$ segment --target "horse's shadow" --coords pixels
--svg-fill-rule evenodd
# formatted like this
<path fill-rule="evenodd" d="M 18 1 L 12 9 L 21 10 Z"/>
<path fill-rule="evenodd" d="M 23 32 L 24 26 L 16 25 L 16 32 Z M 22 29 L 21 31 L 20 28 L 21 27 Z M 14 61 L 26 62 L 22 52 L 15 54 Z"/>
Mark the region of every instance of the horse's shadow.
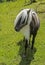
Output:
<path fill-rule="evenodd" d="M 19 64 L 20 65 L 30 65 L 33 59 L 34 59 L 34 54 L 36 53 L 36 49 L 35 47 L 32 51 L 30 48 L 28 48 L 26 58 L 23 57 L 24 51 L 24 44 L 25 46 L 24 41 L 23 42 L 22 40 L 18 42 L 18 45 L 20 45 L 19 54 L 21 57 L 22 58 Z"/>

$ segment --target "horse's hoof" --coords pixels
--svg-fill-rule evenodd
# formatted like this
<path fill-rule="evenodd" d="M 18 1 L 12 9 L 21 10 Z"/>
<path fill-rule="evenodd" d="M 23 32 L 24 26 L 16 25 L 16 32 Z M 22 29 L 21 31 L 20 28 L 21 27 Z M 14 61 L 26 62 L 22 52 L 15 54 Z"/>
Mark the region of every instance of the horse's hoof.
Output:
<path fill-rule="evenodd" d="M 26 58 L 26 55 L 24 53 L 23 58 Z"/>

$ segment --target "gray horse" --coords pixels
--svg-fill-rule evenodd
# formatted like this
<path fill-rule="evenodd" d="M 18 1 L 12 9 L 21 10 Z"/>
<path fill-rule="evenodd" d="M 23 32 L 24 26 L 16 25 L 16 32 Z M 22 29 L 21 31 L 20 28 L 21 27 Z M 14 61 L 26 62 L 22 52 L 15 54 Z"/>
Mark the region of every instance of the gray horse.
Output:
<path fill-rule="evenodd" d="M 29 44 L 30 44 L 30 40 L 31 36 L 33 36 L 32 39 L 32 44 L 31 49 L 33 49 L 35 38 L 38 30 L 40 26 L 40 22 L 38 17 L 35 11 L 31 9 L 24 9 L 21 11 L 20 12 L 17 16 L 14 22 L 14 27 L 15 31 L 19 32 L 20 30 L 24 36 L 25 40 L 25 54 L 26 56 L 26 51 Z"/>

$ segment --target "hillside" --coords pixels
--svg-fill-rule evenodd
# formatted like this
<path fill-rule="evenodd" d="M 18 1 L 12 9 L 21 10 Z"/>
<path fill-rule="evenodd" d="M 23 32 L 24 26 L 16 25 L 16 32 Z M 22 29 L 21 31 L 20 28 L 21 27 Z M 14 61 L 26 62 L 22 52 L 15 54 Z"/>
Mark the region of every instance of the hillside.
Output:
<path fill-rule="evenodd" d="M 32 5 L 27 5 L 29 0 L 28 0 L 26 4 L 25 5 L 25 1 L 23 0 L 18 0 L 14 2 L 6 2 L 0 3 L 0 65 L 45 65 L 45 0 L 41 1 L 41 0 L 37 0 L 37 2 L 35 3 L 30 4 Z M 14 29 L 14 21 L 16 16 L 19 12 L 21 10 L 25 8 L 33 8 L 36 12 L 37 10 L 37 13 L 40 19 L 40 28 L 36 37 L 34 48 L 33 52 L 31 54 L 31 50 L 29 49 L 28 48 L 27 58 L 22 58 L 22 56 L 24 52 L 24 47 L 23 42 L 21 42 L 20 43 L 20 39 L 22 41 L 23 40 L 23 35 L 19 32 L 18 34 Z M 40 3 L 41 2 L 41 5 Z"/>

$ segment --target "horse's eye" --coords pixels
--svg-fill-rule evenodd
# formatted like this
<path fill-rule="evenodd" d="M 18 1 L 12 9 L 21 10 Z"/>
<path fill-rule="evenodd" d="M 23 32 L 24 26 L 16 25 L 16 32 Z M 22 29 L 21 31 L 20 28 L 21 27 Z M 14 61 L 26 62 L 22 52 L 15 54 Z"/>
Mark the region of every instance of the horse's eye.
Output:
<path fill-rule="evenodd" d="M 25 22 L 25 18 L 22 23 L 23 25 Z"/>
<path fill-rule="evenodd" d="M 22 23 L 23 25 L 25 21 L 23 21 Z"/>

